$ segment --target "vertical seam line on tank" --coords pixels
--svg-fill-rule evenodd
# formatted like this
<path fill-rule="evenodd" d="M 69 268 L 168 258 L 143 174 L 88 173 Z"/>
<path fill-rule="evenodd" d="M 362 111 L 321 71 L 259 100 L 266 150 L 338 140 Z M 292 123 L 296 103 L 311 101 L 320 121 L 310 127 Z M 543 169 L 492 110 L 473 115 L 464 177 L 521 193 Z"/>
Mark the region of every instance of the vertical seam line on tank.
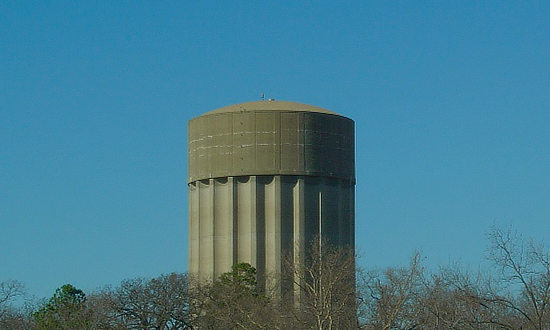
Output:
<path fill-rule="evenodd" d="M 302 142 L 301 140 L 302 150 L 302 156 L 301 154 L 303 165 L 303 174 L 307 173 L 306 153 L 306 135 L 305 122 L 305 118 L 306 114 L 304 113 L 300 113 L 299 118 L 299 130 L 301 130 L 301 134 Z"/>
<path fill-rule="evenodd" d="M 299 152 L 298 154 L 300 158 L 298 165 L 298 170 L 300 167 L 300 165 L 304 165 L 303 166 L 302 172 L 305 173 L 306 167 L 306 159 L 305 148 L 306 150 L 305 141 L 305 135 L 304 128 L 303 113 L 299 112 L 298 113 L 298 134 L 296 135 L 298 138 L 296 142 L 296 143 L 298 147 L 302 146 L 302 150 L 301 155 Z"/>
<path fill-rule="evenodd" d="M 235 154 L 234 151 L 235 147 L 234 142 L 234 114 L 232 113 L 230 114 L 231 126 L 231 142 L 231 158 L 230 156 L 231 161 L 231 165 L 230 174 L 235 174 L 234 161 Z"/>
<path fill-rule="evenodd" d="M 258 133 L 257 126 L 257 112 L 253 112 L 254 118 L 253 116 L 254 124 L 254 139 L 253 143 L 254 147 L 254 161 L 255 159 L 254 166 L 254 172 L 258 173 L 258 157 L 257 146 L 258 148 L 257 137 Z"/>
<path fill-rule="evenodd" d="M 279 125 L 278 129 L 276 125 L 275 125 L 274 129 L 276 130 L 275 137 L 277 138 L 277 142 L 279 146 L 279 162 L 277 170 L 277 174 L 281 175 L 283 161 L 282 157 L 283 153 L 283 145 L 281 141 L 281 111 L 280 111 L 278 112 L 277 113 L 277 118 Z M 277 137 L 277 133 L 278 131 L 278 135 Z"/>

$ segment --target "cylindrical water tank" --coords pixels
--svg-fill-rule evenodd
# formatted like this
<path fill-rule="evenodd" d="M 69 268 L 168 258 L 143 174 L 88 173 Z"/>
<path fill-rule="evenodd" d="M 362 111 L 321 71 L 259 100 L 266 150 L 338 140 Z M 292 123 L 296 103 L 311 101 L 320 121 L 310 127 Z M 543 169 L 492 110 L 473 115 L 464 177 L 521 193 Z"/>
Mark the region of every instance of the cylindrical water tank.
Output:
<path fill-rule="evenodd" d="M 330 243 L 354 248 L 354 197 L 355 175 L 354 144 L 354 121 L 322 108 L 299 103 L 270 100 L 244 103 L 225 107 L 208 112 L 189 121 L 189 180 L 189 273 L 203 279 L 213 279 L 230 270 L 233 263 L 246 262 L 257 268 L 259 284 L 267 286 L 266 278 L 281 279 L 283 255 L 290 254 L 296 263 L 304 257 L 310 241 L 319 235 Z"/>

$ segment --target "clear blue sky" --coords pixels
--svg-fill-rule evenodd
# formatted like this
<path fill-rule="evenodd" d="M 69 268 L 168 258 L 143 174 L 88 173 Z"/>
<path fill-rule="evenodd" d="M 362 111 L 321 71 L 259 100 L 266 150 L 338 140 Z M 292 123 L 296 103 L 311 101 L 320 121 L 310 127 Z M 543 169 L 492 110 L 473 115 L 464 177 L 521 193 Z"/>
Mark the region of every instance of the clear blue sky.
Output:
<path fill-rule="evenodd" d="M 87 291 L 128 278 L 187 270 L 187 120 L 220 106 L 259 99 L 262 91 L 269 97 L 321 106 L 356 120 L 357 163 L 356 226 L 357 247 L 362 253 L 361 265 L 371 268 L 404 264 L 415 249 L 423 252 L 430 267 L 458 260 L 477 268 L 487 250 L 486 233 L 492 225 L 512 226 L 526 236 L 548 241 L 550 234 L 550 2 L 460 1 L 360 1 L 338 2 L 275 1 L 181 1 L 167 2 L 145 1 L 0 1 L 0 280 L 17 279 L 25 283 L 31 295 L 50 296 L 58 286 L 68 282 Z"/>

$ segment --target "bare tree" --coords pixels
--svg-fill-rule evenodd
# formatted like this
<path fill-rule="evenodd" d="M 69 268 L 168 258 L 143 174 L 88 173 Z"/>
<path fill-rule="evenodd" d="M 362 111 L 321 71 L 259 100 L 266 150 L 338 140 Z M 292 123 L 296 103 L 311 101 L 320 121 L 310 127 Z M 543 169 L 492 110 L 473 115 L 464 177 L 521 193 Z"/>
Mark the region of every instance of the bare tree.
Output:
<path fill-rule="evenodd" d="M 285 305 L 295 317 L 299 325 L 297 328 L 324 329 L 348 329 L 357 328 L 355 278 L 355 257 L 353 249 L 335 246 L 323 240 L 316 238 L 311 243 L 302 262 L 296 262 L 289 256 L 285 258 L 285 265 L 287 269 L 291 269 L 294 288 L 294 292 L 287 292 L 287 296 L 283 301 L 289 302 L 294 300 L 294 304 Z"/>
<path fill-rule="evenodd" d="M 401 268 L 388 268 L 384 273 L 376 272 L 368 272 L 361 274 L 359 286 L 360 293 L 361 309 L 360 318 L 362 319 L 363 327 L 367 329 L 415 329 L 421 325 L 417 324 L 419 310 L 415 308 L 418 297 L 421 295 L 422 283 L 422 268 L 420 264 L 420 258 L 419 254 L 415 254 L 412 258 L 409 266 Z"/>
<path fill-rule="evenodd" d="M 483 298 L 488 296 L 492 286 L 493 279 L 484 274 L 480 273 L 473 275 L 456 268 L 445 268 L 430 276 L 423 276 L 423 287 L 414 308 L 418 311 L 416 322 L 424 328 L 437 329 L 505 329 L 509 327 L 500 321 L 505 317 L 504 311 L 488 304 Z"/>
<path fill-rule="evenodd" d="M 25 293 L 25 288 L 23 284 L 14 280 L 10 280 L 6 281 L 0 282 L 0 329 L 24 329 L 30 327 L 28 320 L 24 312 L 19 309 L 14 307 L 11 303 L 16 299 L 22 297 Z"/>
<path fill-rule="evenodd" d="M 17 281 L 13 280 L 6 281 L 0 282 L 0 313 L 6 308 L 8 307 L 10 302 L 17 297 L 21 296 L 25 293 L 25 289 L 23 284 Z"/>
<path fill-rule="evenodd" d="M 106 290 L 96 297 L 96 306 L 103 309 L 106 316 L 101 319 L 108 320 L 110 328 L 157 329 L 190 329 L 188 283 L 187 275 L 173 273 L 155 278 L 150 280 L 139 278 L 123 281 L 119 287 L 113 290 Z"/>
<path fill-rule="evenodd" d="M 419 255 L 415 253 L 407 267 L 397 268 L 389 268 L 382 272 L 368 272 L 361 275 L 359 283 L 360 312 L 359 316 L 364 329 L 501 329 L 509 328 L 499 320 L 503 317 L 502 311 L 487 303 L 485 299 L 490 291 L 491 279 L 481 276 L 473 276 L 458 269 L 443 269 L 436 273 L 428 275 L 421 265 Z"/>
<path fill-rule="evenodd" d="M 490 258 L 500 270 L 499 278 L 504 287 L 494 291 L 492 295 L 486 297 L 486 301 L 506 309 L 513 319 L 519 320 L 524 328 L 537 329 L 550 329 L 550 253 L 543 245 L 525 241 L 520 237 L 509 230 L 505 231 L 493 229 L 489 236 L 492 244 Z"/>
<path fill-rule="evenodd" d="M 495 267 L 491 274 L 473 276 L 458 269 L 444 270 L 425 283 L 423 297 L 417 310 L 422 310 L 425 324 L 431 326 L 442 325 L 446 328 L 467 329 L 550 329 L 550 259 L 548 251 L 543 246 L 525 241 L 510 231 L 493 229 L 490 234 L 491 245 L 490 258 Z"/>

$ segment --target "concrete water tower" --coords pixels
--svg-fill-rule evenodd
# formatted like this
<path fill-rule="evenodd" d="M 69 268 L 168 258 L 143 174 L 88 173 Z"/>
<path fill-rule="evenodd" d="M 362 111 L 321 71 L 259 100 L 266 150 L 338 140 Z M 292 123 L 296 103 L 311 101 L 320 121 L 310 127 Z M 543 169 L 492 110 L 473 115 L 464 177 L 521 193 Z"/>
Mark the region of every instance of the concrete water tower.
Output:
<path fill-rule="evenodd" d="M 354 248 L 354 197 L 355 175 L 354 144 L 354 121 L 323 108 L 298 103 L 269 100 L 232 105 L 208 112 L 189 121 L 188 129 L 189 153 L 189 273 L 204 280 L 217 278 L 220 274 L 230 271 L 233 263 L 246 262 L 257 268 L 259 285 L 267 286 L 266 276 L 281 279 L 284 274 L 283 256 L 288 253 L 299 263 L 310 241 L 319 235 L 333 244 Z"/>

